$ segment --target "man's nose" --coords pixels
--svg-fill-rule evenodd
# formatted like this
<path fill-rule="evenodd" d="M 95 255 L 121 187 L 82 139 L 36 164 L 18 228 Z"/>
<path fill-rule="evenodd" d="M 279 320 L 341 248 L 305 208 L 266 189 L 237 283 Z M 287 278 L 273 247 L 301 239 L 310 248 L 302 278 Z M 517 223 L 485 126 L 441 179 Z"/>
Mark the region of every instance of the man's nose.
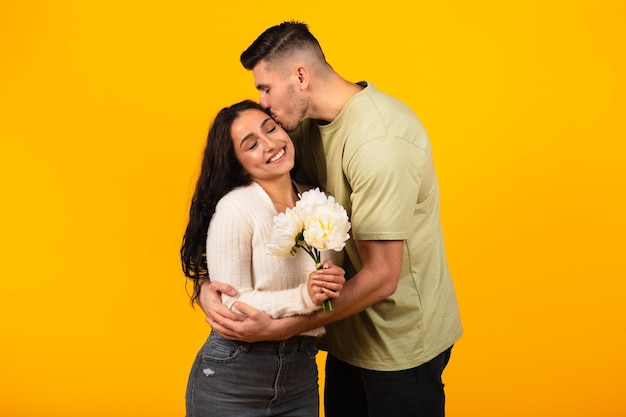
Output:
<path fill-rule="evenodd" d="M 269 101 L 267 97 L 263 94 L 261 94 L 260 97 L 259 103 L 264 109 L 268 110 L 270 107 Z"/>

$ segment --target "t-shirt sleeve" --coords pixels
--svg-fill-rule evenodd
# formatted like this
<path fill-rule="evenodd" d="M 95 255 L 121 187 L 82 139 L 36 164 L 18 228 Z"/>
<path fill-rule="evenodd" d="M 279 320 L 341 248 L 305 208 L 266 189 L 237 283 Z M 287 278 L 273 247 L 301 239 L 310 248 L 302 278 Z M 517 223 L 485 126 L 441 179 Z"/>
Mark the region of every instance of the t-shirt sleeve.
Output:
<path fill-rule="evenodd" d="M 392 137 L 380 137 L 369 141 L 362 145 L 344 161 L 344 171 L 352 188 L 351 201 L 352 210 L 351 217 L 353 237 L 359 240 L 403 240 L 408 238 L 412 216 L 420 202 L 424 177 L 429 168 L 429 149 L 423 149 L 403 139 Z"/>

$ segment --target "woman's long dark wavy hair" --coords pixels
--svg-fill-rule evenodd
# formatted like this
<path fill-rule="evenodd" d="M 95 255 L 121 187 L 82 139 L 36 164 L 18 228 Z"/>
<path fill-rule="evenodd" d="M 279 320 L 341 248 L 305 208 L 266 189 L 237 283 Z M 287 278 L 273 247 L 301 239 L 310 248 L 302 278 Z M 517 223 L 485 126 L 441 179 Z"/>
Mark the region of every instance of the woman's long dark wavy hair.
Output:
<path fill-rule="evenodd" d="M 259 104 L 250 100 L 245 100 L 222 109 L 216 116 L 209 130 L 200 172 L 190 206 L 189 221 L 183 237 L 180 252 L 183 272 L 193 283 L 193 291 L 190 295 L 192 305 L 198 301 L 202 282 L 209 279 L 206 257 L 206 243 L 208 227 L 218 202 L 226 194 L 237 187 L 250 184 L 251 180 L 246 174 L 242 166 L 236 157 L 231 134 L 231 126 L 244 110 L 255 109 L 266 112 Z"/>

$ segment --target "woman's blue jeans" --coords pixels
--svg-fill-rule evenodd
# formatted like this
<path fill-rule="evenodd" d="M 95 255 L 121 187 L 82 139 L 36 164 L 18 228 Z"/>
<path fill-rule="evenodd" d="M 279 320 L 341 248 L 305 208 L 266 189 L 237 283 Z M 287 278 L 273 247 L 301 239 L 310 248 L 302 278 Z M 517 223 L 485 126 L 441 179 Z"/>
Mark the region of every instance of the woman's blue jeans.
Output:
<path fill-rule="evenodd" d="M 186 395 L 186 417 L 267 417 L 272 416 L 315 417 L 319 415 L 318 373 L 315 358 L 317 353 L 316 338 L 304 336 L 295 337 L 284 341 L 247 343 L 228 340 L 213 331 L 199 352 L 193 365 L 189 378 Z"/>

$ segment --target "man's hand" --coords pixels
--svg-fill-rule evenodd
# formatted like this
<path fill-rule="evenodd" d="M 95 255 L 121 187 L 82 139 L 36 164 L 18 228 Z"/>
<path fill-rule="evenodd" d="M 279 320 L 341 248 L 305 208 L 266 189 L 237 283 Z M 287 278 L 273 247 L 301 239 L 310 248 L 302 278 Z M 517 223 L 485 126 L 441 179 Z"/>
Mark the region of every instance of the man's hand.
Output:
<path fill-rule="evenodd" d="M 243 313 L 243 316 L 236 314 L 237 319 L 235 320 L 220 314 L 214 314 L 211 310 L 207 316 L 206 320 L 212 328 L 223 336 L 228 339 L 249 342 L 272 340 L 281 340 L 289 338 L 292 335 L 286 335 L 273 327 L 273 323 L 281 320 L 273 320 L 269 315 L 262 311 L 258 310 L 243 302 L 237 301 L 234 305 L 236 309 Z"/>
<path fill-rule="evenodd" d="M 293 336 L 281 330 L 279 325 L 277 330 L 272 327 L 274 321 L 269 315 L 242 302 L 235 302 L 235 308 L 243 314 L 235 313 L 223 304 L 221 298 L 222 293 L 232 296 L 237 295 L 237 290 L 230 285 L 217 281 L 207 281 L 202 284 L 198 302 L 205 313 L 207 323 L 216 331 L 227 339 L 251 342 L 266 340 L 282 340 Z"/>
<path fill-rule="evenodd" d="M 207 280 L 202 283 L 198 300 L 200 306 L 208 317 L 222 317 L 237 321 L 243 320 L 244 317 L 232 311 L 222 303 L 221 293 L 231 296 L 237 295 L 238 291 L 230 285 L 217 281 L 209 281 Z"/>

